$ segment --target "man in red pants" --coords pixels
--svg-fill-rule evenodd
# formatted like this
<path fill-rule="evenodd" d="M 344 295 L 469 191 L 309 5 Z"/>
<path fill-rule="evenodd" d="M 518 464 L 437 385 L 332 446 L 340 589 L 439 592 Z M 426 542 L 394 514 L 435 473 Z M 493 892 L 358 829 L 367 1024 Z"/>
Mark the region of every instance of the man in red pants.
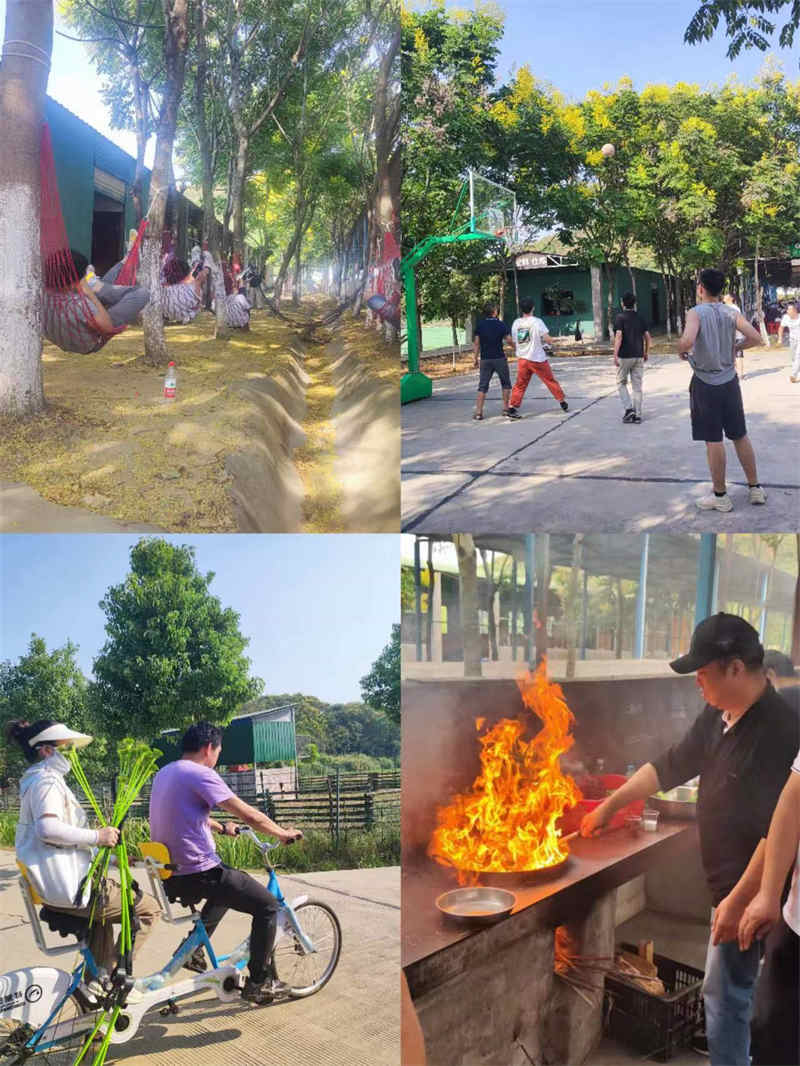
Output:
<path fill-rule="evenodd" d="M 544 322 L 532 314 L 534 305 L 532 299 L 523 299 L 521 303 L 522 316 L 514 321 L 511 332 L 517 355 L 517 376 L 506 413 L 509 418 L 514 419 L 520 418 L 518 410 L 531 377 L 535 374 L 542 380 L 564 411 L 569 410 L 563 390 L 553 374 L 543 344 L 552 342 Z"/>

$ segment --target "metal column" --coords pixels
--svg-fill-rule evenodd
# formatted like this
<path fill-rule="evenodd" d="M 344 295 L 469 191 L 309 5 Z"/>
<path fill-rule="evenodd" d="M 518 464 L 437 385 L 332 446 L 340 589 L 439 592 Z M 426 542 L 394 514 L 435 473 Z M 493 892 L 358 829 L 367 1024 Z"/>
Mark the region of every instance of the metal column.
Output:
<path fill-rule="evenodd" d="M 588 636 L 588 571 L 584 566 L 583 575 L 582 604 L 581 638 L 580 655 L 580 660 L 586 660 L 586 648 Z"/>
<path fill-rule="evenodd" d="M 716 534 L 701 534 L 700 542 L 698 550 L 698 560 L 696 592 L 695 626 L 713 613 L 716 588 Z"/>
<path fill-rule="evenodd" d="M 420 538 L 415 536 L 414 547 L 414 572 L 415 594 L 416 632 L 416 662 L 422 662 L 422 628 L 421 605 L 421 581 L 420 558 Z"/>
<path fill-rule="evenodd" d="M 639 659 L 644 658 L 646 611 L 647 575 L 649 548 L 649 533 L 643 533 L 642 538 L 642 543 L 640 559 L 640 570 L 636 604 L 635 629 L 634 658 Z"/>
<path fill-rule="evenodd" d="M 517 583 L 517 562 L 516 553 L 512 557 L 512 577 L 511 581 L 512 589 L 511 612 L 511 637 L 510 641 L 511 647 L 512 661 L 516 661 L 517 655 L 517 600 L 518 596 Z"/>
<path fill-rule="evenodd" d="M 535 534 L 525 534 L 525 597 L 523 619 L 524 617 L 525 641 L 525 659 L 532 666 L 534 661 L 533 625 L 534 565 Z"/>
<path fill-rule="evenodd" d="M 761 576 L 760 589 L 760 613 L 759 638 L 763 644 L 766 634 L 767 610 L 768 583 L 769 581 L 769 572 L 765 571 Z"/>

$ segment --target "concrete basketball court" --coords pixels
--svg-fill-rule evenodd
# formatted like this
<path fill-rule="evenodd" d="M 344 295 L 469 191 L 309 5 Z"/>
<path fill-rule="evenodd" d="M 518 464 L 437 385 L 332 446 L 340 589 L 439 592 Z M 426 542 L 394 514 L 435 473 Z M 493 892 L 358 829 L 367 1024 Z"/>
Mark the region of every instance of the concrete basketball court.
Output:
<path fill-rule="evenodd" d="M 145 1016 L 137 1034 L 128 1043 L 112 1045 L 106 1062 L 136 1066 L 235 1066 L 375 1066 L 400 1066 L 400 869 L 392 867 L 279 876 L 282 890 L 289 900 L 303 893 L 327 903 L 337 912 L 342 928 L 342 951 L 339 964 L 329 983 L 318 993 L 305 999 L 258 1007 L 243 1002 L 221 1003 L 210 991 L 179 1001 L 180 1013 L 163 1018 L 155 1011 Z M 73 955 L 47 957 L 37 950 L 23 902 L 13 850 L 0 850 L 0 921 L 5 969 L 37 964 L 71 970 Z M 136 973 L 150 973 L 161 967 L 187 931 L 187 925 L 172 926 L 159 921 L 137 958 Z M 250 917 L 230 911 L 213 937 L 219 951 L 230 950 L 249 933 Z M 46 932 L 50 943 L 60 943 L 56 935 Z"/>
<path fill-rule="evenodd" d="M 537 377 L 532 379 L 521 407 L 522 421 L 504 419 L 498 379 L 492 379 L 482 422 L 472 421 L 478 373 L 433 381 L 433 397 L 403 406 L 403 530 L 410 532 L 492 532 L 555 531 L 638 532 L 659 528 L 703 532 L 771 532 L 797 529 L 800 516 L 800 385 L 789 382 L 789 348 L 746 352 L 742 387 L 748 432 L 756 452 L 759 477 L 768 497 L 766 506 L 750 506 L 744 477 L 732 446 L 728 443 L 728 489 L 735 508 L 728 514 L 698 511 L 695 501 L 711 491 L 704 444 L 691 441 L 688 390 L 691 368 L 675 355 L 655 355 L 645 367 L 642 424 L 623 424 L 611 357 L 555 358 L 550 362 L 571 407 L 565 414 Z"/>

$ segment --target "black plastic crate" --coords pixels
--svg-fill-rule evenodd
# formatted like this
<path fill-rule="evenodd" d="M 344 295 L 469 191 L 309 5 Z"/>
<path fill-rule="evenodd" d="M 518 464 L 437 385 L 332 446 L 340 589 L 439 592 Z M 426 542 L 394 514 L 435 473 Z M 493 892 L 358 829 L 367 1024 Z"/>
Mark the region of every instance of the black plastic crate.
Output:
<path fill-rule="evenodd" d="M 615 1040 L 661 1062 L 669 1061 L 678 1049 L 689 1044 L 695 1032 L 704 1026 L 704 1016 L 702 994 L 703 971 L 654 953 L 654 963 L 667 993 L 663 996 L 652 995 L 621 977 L 607 974 L 605 980 L 605 1013 L 607 1034 Z M 636 946 L 622 943 L 621 948 L 636 955 Z"/>

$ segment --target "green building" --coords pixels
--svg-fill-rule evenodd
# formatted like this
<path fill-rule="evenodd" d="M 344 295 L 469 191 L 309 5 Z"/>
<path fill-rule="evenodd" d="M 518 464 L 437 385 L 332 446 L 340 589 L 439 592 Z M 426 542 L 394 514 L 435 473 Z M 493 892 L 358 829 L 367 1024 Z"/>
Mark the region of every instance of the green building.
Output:
<path fill-rule="evenodd" d="M 584 338 L 602 339 L 606 334 L 607 285 L 604 272 L 599 266 L 585 267 L 570 261 L 567 255 L 538 251 L 522 251 L 515 256 L 516 284 L 520 300 L 530 298 L 534 303 L 534 315 L 543 319 L 551 336 L 574 336 L 578 327 Z M 633 267 L 638 309 L 651 330 L 666 326 L 666 298 L 663 279 L 659 272 Z M 517 309 L 514 270 L 507 277 L 504 317 L 509 323 L 517 316 Z M 626 268 L 617 268 L 616 273 L 614 314 L 620 309 L 620 298 L 623 293 L 631 290 L 631 278 Z"/>
<path fill-rule="evenodd" d="M 123 257 L 128 231 L 137 224 L 132 192 L 136 166 L 135 159 L 56 101 L 47 97 L 45 113 L 50 128 L 61 206 L 70 246 L 86 255 L 101 275 Z M 176 254 L 185 257 L 190 246 L 201 239 L 202 210 L 179 193 L 171 191 L 167 208 L 167 225 L 176 236 Z M 146 212 L 151 172 L 146 169 L 142 192 L 142 209 Z"/>
<path fill-rule="evenodd" d="M 281 762 L 296 765 L 295 707 L 291 705 L 262 710 L 255 709 L 259 701 L 254 701 L 252 711 L 236 717 L 224 727 L 222 749 L 219 760 L 219 766 L 254 765 Z M 154 746 L 163 752 L 159 767 L 180 758 L 180 741 L 183 731 L 169 730 L 162 733 L 154 742 Z"/>

